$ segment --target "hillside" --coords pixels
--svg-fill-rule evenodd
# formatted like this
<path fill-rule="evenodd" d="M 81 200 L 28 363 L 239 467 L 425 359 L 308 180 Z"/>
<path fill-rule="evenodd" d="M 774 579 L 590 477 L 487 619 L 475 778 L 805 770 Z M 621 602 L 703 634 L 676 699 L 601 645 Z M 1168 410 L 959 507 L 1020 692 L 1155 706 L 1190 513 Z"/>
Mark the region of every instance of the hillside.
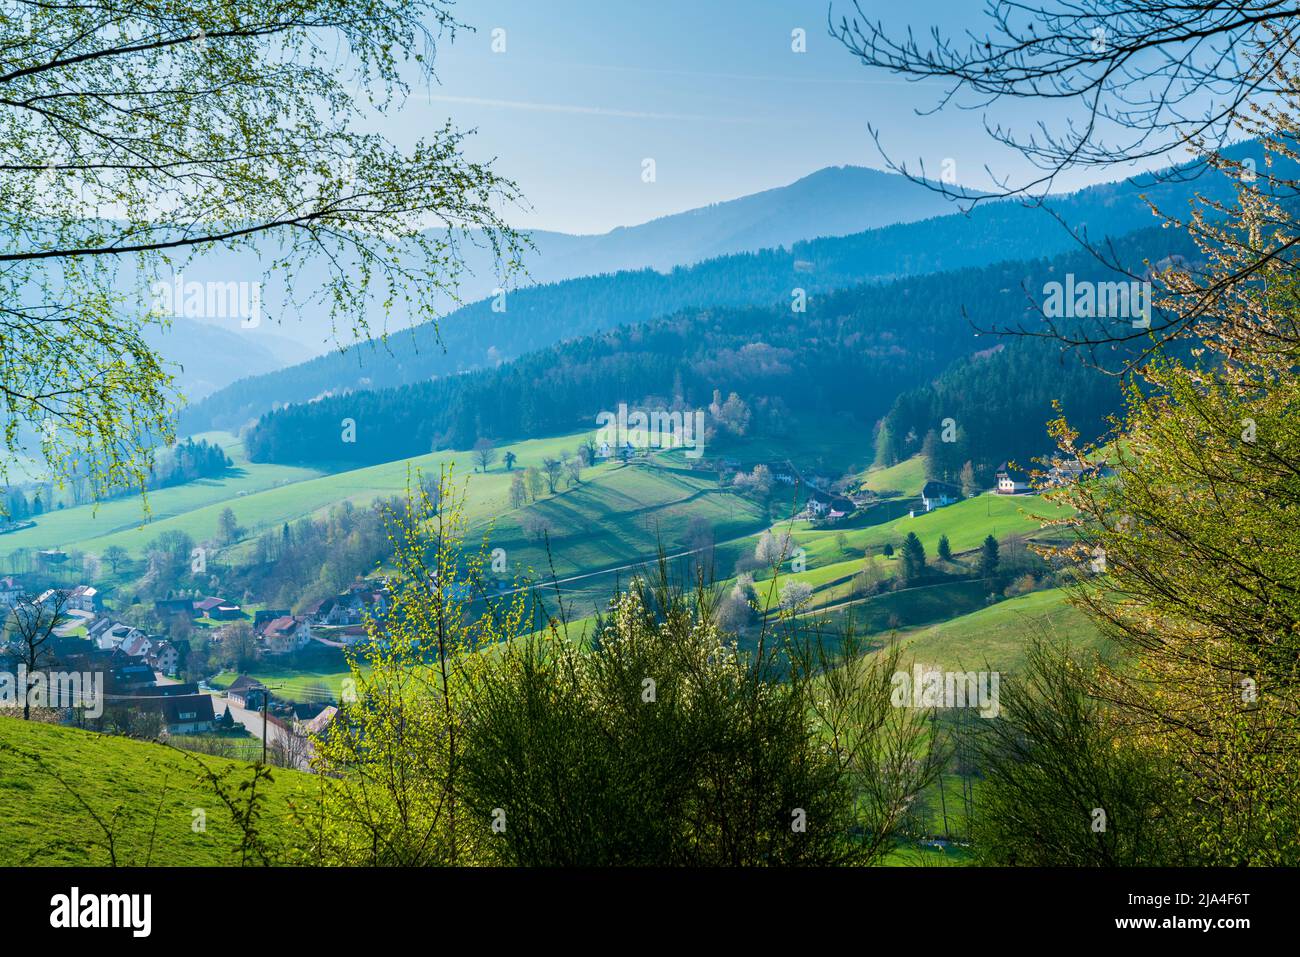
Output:
<path fill-rule="evenodd" d="M 867 445 L 875 424 L 901 396 L 990 345 L 976 330 L 1009 327 L 1041 328 L 1043 320 L 1031 296 L 1047 282 L 1066 273 L 1100 281 L 1117 277 L 1082 250 L 1042 260 L 1018 261 L 861 286 L 811 297 L 804 313 L 790 307 L 694 309 L 644 325 L 629 324 L 546 348 L 495 368 L 388 389 L 368 389 L 293 405 L 264 415 L 248 435 L 249 456 L 256 461 L 306 464 L 335 459 L 368 465 L 440 447 L 468 448 L 480 437 L 508 440 L 575 430 L 594 423 L 599 412 L 642 402 L 647 408 L 706 408 L 715 394 L 737 393 L 754 414 L 746 435 L 783 438 L 800 434 L 812 422 L 837 422 Z M 1067 378 L 1066 411 L 1097 429 L 1119 401 L 1115 380 L 1083 365 L 1081 356 L 1034 342 L 1015 342 L 990 362 L 993 372 L 969 398 L 943 407 L 911 444 L 900 440 L 898 458 L 915 454 L 927 429 L 937 428 L 941 417 L 954 416 L 965 431 L 964 457 L 987 461 L 1019 452 L 1027 432 L 1034 452 L 1045 447 L 1056 382 Z M 1180 234 L 1149 228 L 1115 243 L 1116 256 L 1138 268 L 1144 259 L 1193 254 L 1193 246 Z M 353 418 L 365 432 L 356 442 L 342 443 L 339 422 Z M 987 411 L 979 400 L 992 391 L 997 397 Z M 1014 379 L 995 374 L 1011 368 Z"/>
<path fill-rule="evenodd" d="M 248 779 L 249 764 L 204 756 L 189 756 L 161 745 L 52 725 L 28 722 L 0 716 L 0 859 L 9 864 L 103 866 L 110 863 L 106 836 L 85 806 L 111 825 L 117 865 L 210 866 L 238 864 L 239 833 L 230 814 L 194 762 L 200 761 L 233 787 Z M 271 842 L 282 843 L 291 837 L 290 803 L 310 796 L 314 786 L 308 774 L 276 769 L 267 794 L 264 827 Z M 195 830 L 196 811 L 202 811 L 205 830 Z M 21 755 L 38 754 L 46 769 Z"/>

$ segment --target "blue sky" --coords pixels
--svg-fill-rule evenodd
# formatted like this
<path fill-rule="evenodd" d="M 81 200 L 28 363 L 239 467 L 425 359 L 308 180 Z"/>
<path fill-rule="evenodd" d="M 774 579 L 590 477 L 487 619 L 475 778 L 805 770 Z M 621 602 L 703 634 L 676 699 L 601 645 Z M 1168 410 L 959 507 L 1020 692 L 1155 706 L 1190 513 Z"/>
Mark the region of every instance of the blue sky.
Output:
<path fill-rule="evenodd" d="M 476 159 L 497 158 L 497 169 L 519 182 L 532 207 L 508 214 L 518 226 L 589 234 L 778 186 L 829 165 L 885 166 L 867 128 L 876 124 L 891 155 L 936 171 L 946 158 L 955 160 L 958 180 L 973 187 L 989 186 L 986 163 L 1001 177 L 1026 169 L 984 134 L 981 113 L 951 111 L 920 118 L 913 111 L 932 106 L 940 89 L 863 68 L 827 31 L 828 0 L 658 0 L 654 4 L 612 0 L 478 0 L 457 5 L 457 15 L 476 29 L 439 46 L 437 68 L 441 85 L 418 91 L 382 128 L 399 143 L 450 118 L 460 127 L 478 129 L 467 152 Z M 934 23 L 953 33 L 981 22 L 979 0 L 915 0 L 906 4 L 863 0 L 864 11 L 922 34 Z M 1019 104 L 1016 113 L 999 116 L 1024 131 L 1041 116 L 1042 105 Z M 790 34 L 797 27 L 807 31 L 807 53 L 792 52 Z M 642 161 L 655 159 L 656 182 L 642 182 Z M 493 32 L 504 29 L 505 53 L 493 52 Z M 850 4 L 832 0 L 830 8 L 850 12 Z M 1113 174 L 1066 182 L 1075 187 Z"/>

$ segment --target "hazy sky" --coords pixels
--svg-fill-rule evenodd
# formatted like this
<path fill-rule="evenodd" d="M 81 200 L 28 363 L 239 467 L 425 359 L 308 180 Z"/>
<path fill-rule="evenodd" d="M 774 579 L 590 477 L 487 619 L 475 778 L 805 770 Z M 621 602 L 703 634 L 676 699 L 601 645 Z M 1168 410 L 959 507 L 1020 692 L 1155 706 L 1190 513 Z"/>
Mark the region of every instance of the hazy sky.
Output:
<path fill-rule="evenodd" d="M 933 106 L 939 87 L 916 84 L 861 66 L 827 31 L 828 0 L 547 0 L 477 0 L 456 5 L 458 16 L 476 29 L 440 46 L 436 65 L 442 85 L 420 92 L 383 126 L 399 143 L 450 118 L 459 126 L 478 129 L 468 151 L 475 159 L 498 157 L 498 170 L 519 182 L 533 208 L 509 215 L 517 226 L 593 233 L 777 186 L 829 165 L 885 166 L 868 133 L 868 122 L 880 128 L 890 154 L 936 172 L 946 158 L 955 160 L 959 182 L 987 187 L 986 163 L 1002 176 L 1017 170 L 1012 158 L 993 144 L 982 129 L 982 114 L 949 110 L 938 116 L 918 117 L 913 110 Z M 863 0 L 864 11 L 923 34 L 933 23 L 953 32 L 981 22 L 979 0 L 912 0 L 908 3 Z M 1022 106 L 1025 116 L 1001 116 L 1026 131 L 1042 110 Z M 807 53 L 792 52 L 792 29 L 806 30 Z M 656 182 L 642 182 L 642 162 L 655 160 Z M 496 29 L 504 30 L 505 52 L 492 51 Z M 851 4 L 836 0 L 828 7 L 851 13 Z"/>

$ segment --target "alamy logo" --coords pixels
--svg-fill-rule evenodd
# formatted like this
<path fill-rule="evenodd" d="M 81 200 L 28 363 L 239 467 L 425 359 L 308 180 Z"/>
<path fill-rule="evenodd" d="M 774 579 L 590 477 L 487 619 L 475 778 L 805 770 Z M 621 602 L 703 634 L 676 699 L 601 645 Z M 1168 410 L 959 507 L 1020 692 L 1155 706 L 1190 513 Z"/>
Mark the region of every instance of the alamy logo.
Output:
<path fill-rule="evenodd" d="M 1074 274 L 1067 272 L 1064 283 L 1051 281 L 1044 284 L 1043 291 L 1044 300 L 1043 311 L 1047 318 L 1108 318 L 1131 319 L 1134 328 L 1149 328 L 1151 323 L 1152 287 L 1150 281 L 1110 282 L 1076 281 Z"/>
<path fill-rule="evenodd" d="M 136 938 L 149 937 L 151 930 L 151 894 L 82 894 L 75 885 L 68 894 L 57 894 L 51 898 L 50 926 L 59 929 L 94 928 L 130 928 Z"/>
<path fill-rule="evenodd" d="M 15 672 L 0 671 L 0 709 L 17 709 L 27 705 L 34 708 L 68 709 L 75 708 L 84 709 L 87 717 L 96 718 L 102 716 L 104 707 L 103 672 L 52 672 L 28 671 L 26 665 L 20 664 Z"/>
<path fill-rule="evenodd" d="M 260 325 L 261 311 L 261 281 L 202 282 L 185 280 L 183 274 L 178 274 L 170 281 L 157 281 L 149 288 L 153 299 L 151 314 L 164 318 L 182 318 L 205 319 L 238 318 L 243 328 L 254 328 Z"/>
<path fill-rule="evenodd" d="M 926 670 L 917 663 L 912 672 L 898 671 L 891 678 L 891 705 L 900 708 L 977 708 L 982 718 L 996 718 L 1000 713 L 999 691 L 1000 687 L 1000 672 L 944 672 L 937 670 Z"/>
<path fill-rule="evenodd" d="M 603 411 L 595 417 L 598 428 L 596 440 L 601 447 L 610 449 L 614 454 L 625 448 L 638 450 L 652 448 L 668 449 L 682 447 L 686 448 L 685 456 L 690 459 L 700 459 L 704 450 L 704 414 L 702 410 L 690 412 L 655 410 L 648 413 L 639 410 L 629 413 L 626 403 L 620 403 L 617 413 Z"/>

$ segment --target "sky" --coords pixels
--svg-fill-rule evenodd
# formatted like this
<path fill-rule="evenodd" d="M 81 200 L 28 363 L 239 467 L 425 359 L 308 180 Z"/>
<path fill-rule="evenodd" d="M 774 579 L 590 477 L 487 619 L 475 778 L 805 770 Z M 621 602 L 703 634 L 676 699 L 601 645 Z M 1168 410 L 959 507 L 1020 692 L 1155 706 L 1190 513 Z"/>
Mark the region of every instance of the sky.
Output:
<path fill-rule="evenodd" d="M 983 113 L 950 110 L 926 118 L 915 113 L 933 106 L 943 87 L 917 83 L 864 67 L 828 32 L 827 14 L 854 12 L 847 0 L 547 0 L 461 0 L 455 14 L 472 28 L 437 47 L 438 86 L 421 86 L 401 108 L 379 121 L 382 131 L 400 145 L 450 119 L 460 128 L 476 130 L 465 151 L 473 160 L 496 158 L 496 170 L 519 184 L 530 206 L 505 212 L 517 227 L 593 234 L 771 188 L 832 165 L 887 166 L 868 129 L 875 125 L 890 156 L 935 174 L 946 159 L 954 162 L 958 182 L 977 188 L 990 186 L 986 165 L 998 176 L 1028 172 L 1022 163 L 986 136 Z M 901 29 L 958 31 L 982 23 L 981 0 L 912 0 L 908 3 L 861 0 L 863 11 Z M 1017 103 L 1017 111 L 997 117 L 1026 132 L 1042 114 Z M 1113 172 L 1063 181 L 1070 189 L 1115 176 Z M 806 32 L 806 53 L 793 51 L 792 30 Z M 643 163 L 654 160 L 654 182 L 644 182 Z"/>

